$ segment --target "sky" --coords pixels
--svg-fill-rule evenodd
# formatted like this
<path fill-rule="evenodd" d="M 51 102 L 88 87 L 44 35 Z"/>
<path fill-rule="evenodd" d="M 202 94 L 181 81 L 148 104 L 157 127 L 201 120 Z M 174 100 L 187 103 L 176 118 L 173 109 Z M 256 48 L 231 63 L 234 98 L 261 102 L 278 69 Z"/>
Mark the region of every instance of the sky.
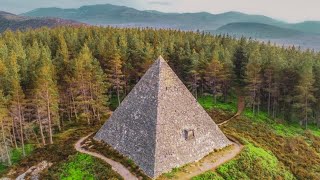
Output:
<path fill-rule="evenodd" d="M 251 14 L 265 15 L 280 20 L 291 22 L 299 22 L 309 20 L 315 20 L 320 21 L 320 0 L 0 0 L 0 10 L 18 14 L 32 10 L 36 8 L 45 7 L 75 8 L 77 8 L 83 5 L 104 4 L 108 3 L 116 5 L 122 5 L 135 8 L 141 10 L 156 10 L 164 12 L 207 12 L 215 14 L 231 11 L 236 11 Z"/>

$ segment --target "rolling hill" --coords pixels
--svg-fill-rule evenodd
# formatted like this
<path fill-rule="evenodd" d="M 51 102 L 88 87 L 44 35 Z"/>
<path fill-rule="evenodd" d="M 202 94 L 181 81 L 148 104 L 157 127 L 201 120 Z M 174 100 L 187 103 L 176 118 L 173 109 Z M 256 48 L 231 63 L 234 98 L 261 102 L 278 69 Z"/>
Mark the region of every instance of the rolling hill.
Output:
<path fill-rule="evenodd" d="M 0 11 L 0 32 L 2 32 L 8 29 L 13 30 L 24 30 L 30 28 L 49 27 L 54 27 L 64 25 L 79 25 L 84 24 L 71 20 L 65 20 L 57 18 L 34 18 L 22 16 L 20 16 L 6 12 Z"/>
<path fill-rule="evenodd" d="M 27 12 L 21 15 L 33 17 L 54 17 L 75 20 L 77 21 L 95 25 L 97 24 L 102 25 L 110 25 L 130 27 L 141 27 L 176 28 L 187 30 L 215 30 L 225 25 L 232 23 L 245 22 L 265 24 L 309 33 L 320 33 L 320 22 L 314 21 L 309 21 L 292 24 L 274 19 L 261 15 L 251 15 L 233 11 L 219 14 L 211 14 L 206 12 L 190 13 L 167 13 L 151 10 L 147 10 L 143 11 L 124 6 L 119 6 L 108 4 L 102 4 L 98 5 L 91 5 L 85 6 L 75 9 L 64 9 L 52 7 L 53 8 L 40 8 Z"/>
<path fill-rule="evenodd" d="M 314 21 L 308 21 L 294 24 L 288 23 L 260 15 L 251 15 L 233 11 L 219 14 L 211 14 L 206 12 L 190 13 L 167 13 L 151 10 L 145 10 L 143 11 L 128 7 L 108 4 L 101 5 L 94 5 L 84 6 L 74 9 L 48 8 L 39 8 L 22 14 L 23 16 L 44 18 L 51 17 L 73 20 L 93 25 L 109 25 L 119 27 L 142 27 L 167 28 L 196 31 L 197 30 L 205 31 L 217 34 L 229 34 L 237 36 L 243 36 L 250 37 L 264 41 L 270 41 L 280 45 L 290 46 L 292 45 L 299 46 L 303 49 L 312 48 L 310 49 L 320 50 L 320 22 Z"/>
<path fill-rule="evenodd" d="M 275 25 L 283 24 L 284 23 L 265 16 L 255 15 L 249 15 L 237 12 L 230 12 L 219 14 L 211 14 L 206 12 L 192 13 L 164 13 L 150 10 L 144 11 L 136 10 L 136 9 L 123 6 L 117 6 L 109 4 L 100 5 L 84 6 L 77 9 L 44 8 L 41 8 L 22 14 L 26 16 L 37 17 L 55 17 L 74 20 L 90 24 L 107 25 L 145 27 L 147 26 L 152 27 L 157 27 L 178 28 L 186 30 L 194 30 L 198 29 L 203 30 L 214 30 L 226 24 L 234 22 L 257 22 Z"/>

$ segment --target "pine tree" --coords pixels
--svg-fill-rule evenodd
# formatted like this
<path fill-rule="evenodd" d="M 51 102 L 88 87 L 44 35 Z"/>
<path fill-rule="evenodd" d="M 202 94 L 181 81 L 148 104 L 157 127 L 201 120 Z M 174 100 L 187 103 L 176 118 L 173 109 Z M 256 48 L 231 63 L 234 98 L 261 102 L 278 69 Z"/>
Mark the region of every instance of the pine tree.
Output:
<path fill-rule="evenodd" d="M 106 104 L 107 100 L 105 93 L 107 86 L 104 81 L 105 77 L 102 70 L 99 65 L 99 62 L 93 58 L 92 54 L 88 47 L 85 44 L 77 57 L 74 62 L 74 73 L 73 77 L 71 81 L 72 85 L 72 94 L 76 97 L 74 97 L 76 105 L 77 111 L 81 116 L 86 119 L 88 124 L 91 124 L 92 120 L 96 119 L 100 120 L 101 115 L 107 111 L 104 105 Z"/>
<path fill-rule="evenodd" d="M 246 88 L 249 93 L 248 95 L 249 99 L 249 103 L 251 104 L 253 113 L 254 115 L 256 112 L 256 106 L 258 106 L 258 112 L 259 114 L 260 99 L 259 95 L 262 81 L 261 78 L 261 57 L 260 53 L 258 49 L 256 49 L 250 54 L 248 63 L 246 66 L 246 70 L 245 75 L 246 73 L 245 81 L 247 85 Z"/>
<path fill-rule="evenodd" d="M 314 94 L 316 101 L 314 106 L 315 118 L 317 122 L 318 127 L 320 127 L 320 52 L 317 57 L 316 62 L 314 64 L 313 70 L 315 81 L 314 85 L 315 89 L 315 90 Z"/>
<path fill-rule="evenodd" d="M 236 48 L 233 58 L 233 62 L 234 66 L 233 71 L 234 69 L 235 79 L 234 78 L 235 85 L 239 88 L 240 92 L 244 86 L 245 88 L 246 83 L 245 82 L 245 74 L 246 68 L 248 61 L 247 55 L 245 51 L 245 40 L 241 40 L 241 41 L 240 45 Z"/>
<path fill-rule="evenodd" d="M 219 54 L 219 59 L 223 66 L 221 67 L 223 68 L 222 71 L 222 91 L 224 99 L 224 103 L 225 102 L 227 101 L 227 97 L 229 93 L 232 86 L 231 81 L 232 83 L 232 77 L 234 77 L 233 70 L 232 56 L 229 50 L 227 49 L 222 49 Z"/>
<path fill-rule="evenodd" d="M 10 153 L 10 147 L 8 143 L 8 136 L 10 140 L 11 132 L 11 123 L 8 118 L 9 114 L 7 107 L 7 99 L 5 98 L 3 93 L 1 89 L 0 91 L 0 127 L 1 132 L 0 137 L 1 135 L 0 146 L 0 152 L 2 159 L 3 162 L 7 162 L 7 163 L 9 166 L 13 164 L 12 163 Z"/>
<path fill-rule="evenodd" d="M 188 69 L 189 79 L 187 83 L 191 91 L 197 100 L 198 96 L 198 91 L 199 83 L 200 79 L 198 66 L 199 64 L 199 57 L 197 52 L 193 48 L 192 54 L 189 60 L 190 62 Z"/>
<path fill-rule="evenodd" d="M 19 136 L 22 148 L 23 156 L 25 156 L 24 127 L 24 114 L 25 96 L 20 84 L 19 65 L 18 67 L 17 61 L 17 57 L 15 53 L 16 52 L 11 52 L 9 58 L 8 66 L 9 70 L 8 69 L 9 74 L 8 74 L 10 85 L 10 92 L 9 90 L 10 100 L 9 104 L 10 106 L 10 114 L 14 121 L 18 121 L 17 123 L 15 122 L 13 123 L 14 125 L 19 124 Z M 14 129 L 18 128 L 15 125 Z"/>
<path fill-rule="evenodd" d="M 122 62 L 119 49 L 118 49 L 114 43 L 111 43 L 109 50 L 108 48 L 107 57 L 107 71 L 106 69 L 107 76 L 107 80 L 110 85 L 116 90 L 118 105 L 120 105 L 121 101 L 121 92 L 123 89 L 124 83 L 125 85 L 123 78 L 124 76 L 122 72 Z"/>
<path fill-rule="evenodd" d="M 48 47 L 41 47 L 41 55 L 39 65 L 34 93 L 36 97 L 36 102 L 38 118 L 40 113 L 45 113 L 45 119 L 47 119 L 48 128 L 49 136 L 49 143 L 53 145 L 53 127 L 52 129 L 53 124 L 60 126 L 60 123 L 58 109 L 58 103 L 59 99 L 57 86 L 55 78 L 55 74 L 54 67 L 52 63 L 50 51 Z M 39 119 L 39 125 L 41 131 L 42 124 L 41 119 Z M 45 143 L 44 139 L 43 141 L 44 145 Z M 43 139 L 43 133 L 42 136 Z"/>
<path fill-rule="evenodd" d="M 206 70 L 206 74 L 207 74 L 205 78 L 211 88 L 210 88 L 214 97 L 214 102 L 216 103 L 218 97 L 222 96 L 222 84 L 225 78 L 223 72 L 223 65 L 218 59 L 218 55 L 216 52 L 215 54 L 212 61 L 211 62 L 207 67 Z"/>
<path fill-rule="evenodd" d="M 295 88 L 296 88 L 297 95 L 294 97 L 295 101 L 294 107 L 299 111 L 298 116 L 304 120 L 301 120 L 302 124 L 304 124 L 305 128 L 307 129 L 309 115 L 312 111 L 311 104 L 316 101 L 314 94 L 315 89 L 314 86 L 315 81 L 313 73 L 312 66 L 311 67 L 310 64 L 306 65 L 305 65 L 301 72 L 299 81 Z"/>

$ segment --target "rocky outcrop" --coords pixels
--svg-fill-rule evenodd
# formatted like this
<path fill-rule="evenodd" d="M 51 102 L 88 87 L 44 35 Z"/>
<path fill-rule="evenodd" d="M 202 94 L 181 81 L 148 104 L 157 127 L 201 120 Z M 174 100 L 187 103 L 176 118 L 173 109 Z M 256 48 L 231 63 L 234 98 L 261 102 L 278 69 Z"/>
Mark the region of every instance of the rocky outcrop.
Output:
<path fill-rule="evenodd" d="M 20 175 L 15 179 L 18 180 L 26 180 L 24 179 L 39 180 L 40 178 L 40 173 L 44 170 L 48 168 L 52 165 L 52 163 L 45 161 L 43 161 L 38 164 L 34 166 L 33 166 L 30 168 L 24 173 Z"/>

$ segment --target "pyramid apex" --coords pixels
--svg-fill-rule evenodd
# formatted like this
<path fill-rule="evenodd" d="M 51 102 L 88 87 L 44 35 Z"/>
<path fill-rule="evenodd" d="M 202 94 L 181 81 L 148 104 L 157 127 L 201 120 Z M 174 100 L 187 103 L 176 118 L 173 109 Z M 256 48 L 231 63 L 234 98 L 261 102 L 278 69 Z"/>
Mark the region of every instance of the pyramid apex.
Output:
<path fill-rule="evenodd" d="M 161 55 L 160 55 L 157 60 L 162 61 L 160 62 L 165 62 L 165 61 Z"/>

